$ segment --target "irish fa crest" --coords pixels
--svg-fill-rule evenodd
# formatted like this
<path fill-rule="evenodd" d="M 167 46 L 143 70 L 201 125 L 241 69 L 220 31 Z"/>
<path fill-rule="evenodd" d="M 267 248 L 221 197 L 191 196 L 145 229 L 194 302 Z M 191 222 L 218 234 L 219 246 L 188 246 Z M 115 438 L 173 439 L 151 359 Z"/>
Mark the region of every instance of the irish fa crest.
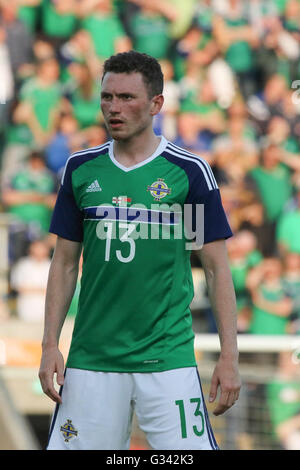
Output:
<path fill-rule="evenodd" d="M 64 425 L 60 427 L 60 431 L 62 432 L 65 442 L 69 442 L 69 440 L 78 435 L 78 431 L 77 431 L 72 423 L 72 420 L 67 419 L 67 421 Z"/>
<path fill-rule="evenodd" d="M 155 201 L 159 201 L 166 196 L 171 193 L 171 189 L 169 189 L 163 178 L 159 178 L 151 185 L 147 187 L 147 191 L 150 191 L 151 195 L 153 196 Z"/>

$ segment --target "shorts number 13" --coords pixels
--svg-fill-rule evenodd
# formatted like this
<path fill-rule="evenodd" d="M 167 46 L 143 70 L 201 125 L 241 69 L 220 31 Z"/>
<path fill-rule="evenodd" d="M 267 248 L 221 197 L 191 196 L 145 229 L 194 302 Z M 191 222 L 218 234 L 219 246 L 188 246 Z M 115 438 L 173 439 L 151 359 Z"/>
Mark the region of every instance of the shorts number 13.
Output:
<path fill-rule="evenodd" d="M 196 436 L 202 436 L 204 432 L 204 418 L 203 414 L 200 409 L 201 402 L 201 398 L 192 398 L 188 401 L 191 403 L 196 403 L 196 408 L 194 414 L 195 417 L 200 416 L 202 422 L 200 431 L 196 425 L 193 426 L 193 431 Z M 186 421 L 185 408 L 184 401 L 182 400 L 176 400 L 175 403 L 179 408 L 180 421 L 181 425 L 181 434 L 182 438 L 187 438 L 187 430 Z"/>

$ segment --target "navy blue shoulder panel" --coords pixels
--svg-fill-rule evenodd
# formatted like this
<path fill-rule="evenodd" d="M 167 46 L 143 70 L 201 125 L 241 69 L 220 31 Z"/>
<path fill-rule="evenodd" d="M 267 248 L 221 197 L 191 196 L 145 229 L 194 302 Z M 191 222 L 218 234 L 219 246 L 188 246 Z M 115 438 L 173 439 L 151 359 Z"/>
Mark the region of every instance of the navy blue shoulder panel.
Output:
<path fill-rule="evenodd" d="M 165 150 L 162 154 L 164 158 L 183 169 L 188 177 L 189 185 L 189 190 L 184 204 L 190 204 L 192 208 L 192 217 L 189 223 L 193 233 L 199 231 L 197 215 L 197 206 L 202 205 L 204 209 L 204 227 L 200 227 L 201 232 L 203 229 L 203 240 L 205 244 L 219 239 L 225 239 L 233 235 L 228 223 L 226 215 L 222 204 L 221 197 L 217 184 L 210 166 L 204 159 L 185 150 L 169 142 Z"/>
<path fill-rule="evenodd" d="M 49 231 L 63 238 L 73 241 L 82 242 L 83 238 L 83 213 L 77 205 L 74 197 L 72 185 L 72 172 L 84 163 L 99 156 L 99 155 L 107 153 L 109 146 L 109 142 L 99 147 L 95 147 L 72 154 L 67 161 L 61 183 L 53 213 L 50 226 Z"/>
<path fill-rule="evenodd" d="M 209 164 L 204 159 L 181 148 L 169 142 L 165 150 L 162 155 L 171 162 L 180 167 L 184 170 L 189 180 L 190 193 L 195 192 L 204 194 L 211 190 L 218 189 L 218 187 L 212 171 Z"/>
<path fill-rule="evenodd" d="M 110 142 L 108 142 L 98 147 L 95 147 L 80 151 L 75 153 L 70 156 L 66 163 L 64 171 L 61 182 L 62 186 L 68 191 L 72 192 L 72 175 L 73 171 L 83 164 L 90 160 L 97 158 L 99 155 L 106 154 L 108 150 Z"/>

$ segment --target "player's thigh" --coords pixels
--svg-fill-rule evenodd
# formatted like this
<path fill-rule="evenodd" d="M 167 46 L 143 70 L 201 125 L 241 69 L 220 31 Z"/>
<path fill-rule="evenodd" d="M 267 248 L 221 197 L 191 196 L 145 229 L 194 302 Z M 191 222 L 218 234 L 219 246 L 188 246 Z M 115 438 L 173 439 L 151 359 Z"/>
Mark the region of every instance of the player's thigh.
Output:
<path fill-rule="evenodd" d="M 146 434 L 150 446 L 154 449 L 176 450 L 181 449 L 194 449 L 213 450 L 218 449 L 209 420 L 205 404 L 198 372 L 196 367 L 170 370 L 158 373 L 146 374 L 134 374 L 135 384 L 136 405 L 135 409 L 140 427 Z"/>
<path fill-rule="evenodd" d="M 132 377 L 128 374 L 99 372 L 68 368 L 66 371 L 64 384 L 62 388 L 62 403 L 56 407 L 51 423 L 48 450 L 59 449 L 79 450 L 124 449 L 129 448 L 132 413 L 131 401 L 133 386 Z"/>

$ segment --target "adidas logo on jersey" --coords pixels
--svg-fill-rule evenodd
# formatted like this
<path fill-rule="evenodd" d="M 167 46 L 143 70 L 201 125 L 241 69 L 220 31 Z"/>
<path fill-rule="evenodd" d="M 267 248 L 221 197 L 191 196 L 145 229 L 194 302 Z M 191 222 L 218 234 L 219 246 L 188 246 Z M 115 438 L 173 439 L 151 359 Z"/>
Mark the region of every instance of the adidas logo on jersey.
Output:
<path fill-rule="evenodd" d="M 97 180 L 95 180 L 91 185 L 90 184 L 86 190 L 86 192 L 93 192 L 102 191 L 102 189 L 99 184 Z"/>

